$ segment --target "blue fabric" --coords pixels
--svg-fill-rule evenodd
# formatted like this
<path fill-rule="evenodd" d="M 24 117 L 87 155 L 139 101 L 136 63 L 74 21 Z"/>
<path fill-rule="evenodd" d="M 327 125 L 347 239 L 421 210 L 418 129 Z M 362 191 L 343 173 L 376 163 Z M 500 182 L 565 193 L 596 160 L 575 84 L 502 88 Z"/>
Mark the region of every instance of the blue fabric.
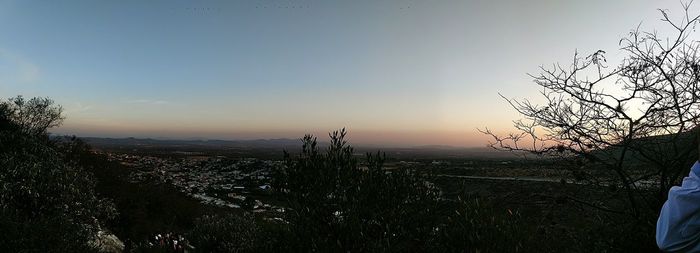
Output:
<path fill-rule="evenodd" d="M 659 218 L 657 222 L 656 237 L 657 244 L 662 251 L 671 252 L 700 252 L 700 162 L 696 162 L 693 166 L 688 176 L 684 178 L 681 186 L 675 186 L 670 189 L 668 195 L 668 199 L 664 204 L 661 210 Z"/>

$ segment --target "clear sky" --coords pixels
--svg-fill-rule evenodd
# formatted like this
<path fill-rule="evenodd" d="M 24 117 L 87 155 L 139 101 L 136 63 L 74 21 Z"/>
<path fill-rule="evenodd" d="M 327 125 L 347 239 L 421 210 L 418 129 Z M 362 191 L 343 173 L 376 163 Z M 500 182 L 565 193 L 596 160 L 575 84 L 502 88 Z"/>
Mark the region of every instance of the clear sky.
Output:
<path fill-rule="evenodd" d="M 48 96 L 64 106 L 67 118 L 63 126 L 53 132 L 83 136 L 240 139 L 263 138 L 297 138 L 306 133 L 322 134 L 341 127 L 349 128 L 352 142 L 358 144 L 484 146 L 486 138 L 476 131 L 477 127 L 489 127 L 498 131 L 507 131 L 518 116 L 497 94 L 518 98 L 537 97 L 538 90 L 526 73 L 536 73 L 539 65 L 557 62 L 568 63 L 574 52 L 591 53 L 598 49 L 606 50 L 611 61 L 619 58 L 618 40 L 641 22 L 643 28 L 655 28 L 663 32 L 657 8 L 665 8 L 679 14 L 679 1 L 628 0 L 564 1 L 494 1 L 402 1 L 256 0 L 234 1 L 0 1 L 0 96 Z"/>

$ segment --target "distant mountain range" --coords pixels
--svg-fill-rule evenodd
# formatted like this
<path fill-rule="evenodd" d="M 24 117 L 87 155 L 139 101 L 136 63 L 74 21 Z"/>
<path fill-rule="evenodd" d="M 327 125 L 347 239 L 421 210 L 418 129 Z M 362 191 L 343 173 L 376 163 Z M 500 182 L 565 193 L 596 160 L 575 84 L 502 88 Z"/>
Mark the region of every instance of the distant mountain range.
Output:
<path fill-rule="evenodd" d="M 258 154 L 254 151 L 263 151 L 267 154 L 280 154 L 283 149 L 292 152 L 300 150 L 302 144 L 301 140 L 284 138 L 274 139 L 234 140 L 217 140 L 195 139 L 176 140 L 145 138 L 118 138 L 80 137 L 93 147 L 101 149 L 124 150 L 152 150 L 159 149 L 173 151 L 188 151 L 204 153 L 215 152 L 221 150 L 235 150 L 241 154 Z M 524 153 L 519 153 L 499 151 L 486 147 L 457 147 L 445 145 L 426 145 L 407 147 L 372 145 L 353 145 L 357 154 L 371 152 L 382 151 L 389 157 L 405 159 L 406 158 L 434 159 L 449 158 L 473 158 L 504 159 L 521 158 Z M 697 130 L 693 129 L 681 134 L 678 139 L 673 139 L 673 135 L 658 135 L 630 140 L 634 145 L 639 147 L 644 146 L 655 147 L 660 150 L 671 150 L 673 141 L 678 147 L 697 149 L 696 138 Z M 614 147 L 596 151 L 593 155 L 608 156 L 615 156 L 619 149 Z M 638 153 L 630 151 L 628 159 L 639 159 Z M 323 148 L 328 146 L 328 142 L 319 142 L 318 146 Z M 657 155 L 665 155 L 663 151 Z"/>
<path fill-rule="evenodd" d="M 301 141 L 297 139 L 267 139 L 245 140 L 169 140 L 145 138 L 111 138 L 89 137 L 81 137 L 82 140 L 94 146 L 104 147 L 119 146 L 134 146 L 175 147 L 186 147 L 190 146 L 209 147 L 226 147 L 249 148 L 283 148 L 300 146 Z"/>
<path fill-rule="evenodd" d="M 288 139 L 284 138 L 276 139 L 234 140 L 170 140 L 146 138 L 112 138 L 90 137 L 81 137 L 82 140 L 94 147 L 102 149 L 163 149 L 185 151 L 195 151 L 225 149 L 256 150 L 288 150 L 293 152 L 300 149 L 302 144 L 299 139 Z M 427 145 L 408 147 L 383 147 L 379 145 L 366 146 L 358 145 L 354 145 L 355 149 L 357 153 L 375 152 L 378 150 L 385 153 L 388 157 L 401 158 L 420 158 L 425 159 L 436 158 L 499 158 L 509 159 L 522 157 L 522 153 L 518 153 L 498 151 L 487 147 L 474 147 L 468 148 L 443 145 Z M 328 146 L 328 142 L 319 142 L 321 148 Z"/>

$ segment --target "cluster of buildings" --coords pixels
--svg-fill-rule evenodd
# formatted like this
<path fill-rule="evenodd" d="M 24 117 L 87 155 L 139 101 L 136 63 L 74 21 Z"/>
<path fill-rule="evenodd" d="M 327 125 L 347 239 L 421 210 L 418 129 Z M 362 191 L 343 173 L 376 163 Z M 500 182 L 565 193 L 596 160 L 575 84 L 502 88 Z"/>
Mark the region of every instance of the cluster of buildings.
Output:
<path fill-rule="evenodd" d="M 235 160 L 219 157 L 199 157 L 171 158 L 110 153 L 107 157 L 133 169 L 129 180 L 134 183 L 149 182 L 159 182 L 171 184 L 180 191 L 196 199 L 205 204 L 231 208 L 242 208 L 256 212 L 284 212 L 283 208 L 267 202 L 272 202 L 271 191 L 271 173 L 282 166 L 284 162 L 248 158 Z"/>

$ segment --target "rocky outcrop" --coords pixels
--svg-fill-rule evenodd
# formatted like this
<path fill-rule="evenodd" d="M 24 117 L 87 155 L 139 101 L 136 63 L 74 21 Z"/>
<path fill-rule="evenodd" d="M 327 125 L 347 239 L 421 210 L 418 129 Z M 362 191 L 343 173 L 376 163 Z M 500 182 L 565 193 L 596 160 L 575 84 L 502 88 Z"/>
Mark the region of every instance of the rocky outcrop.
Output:
<path fill-rule="evenodd" d="M 109 253 L 120 253 L 124 251 L 125 246 L 123 242 L 115 235 L 109 231 L 105 230 L 99 230 L 95 239 L 95 240 L 91 243 L 98 248 L 100 252 Z"/>

